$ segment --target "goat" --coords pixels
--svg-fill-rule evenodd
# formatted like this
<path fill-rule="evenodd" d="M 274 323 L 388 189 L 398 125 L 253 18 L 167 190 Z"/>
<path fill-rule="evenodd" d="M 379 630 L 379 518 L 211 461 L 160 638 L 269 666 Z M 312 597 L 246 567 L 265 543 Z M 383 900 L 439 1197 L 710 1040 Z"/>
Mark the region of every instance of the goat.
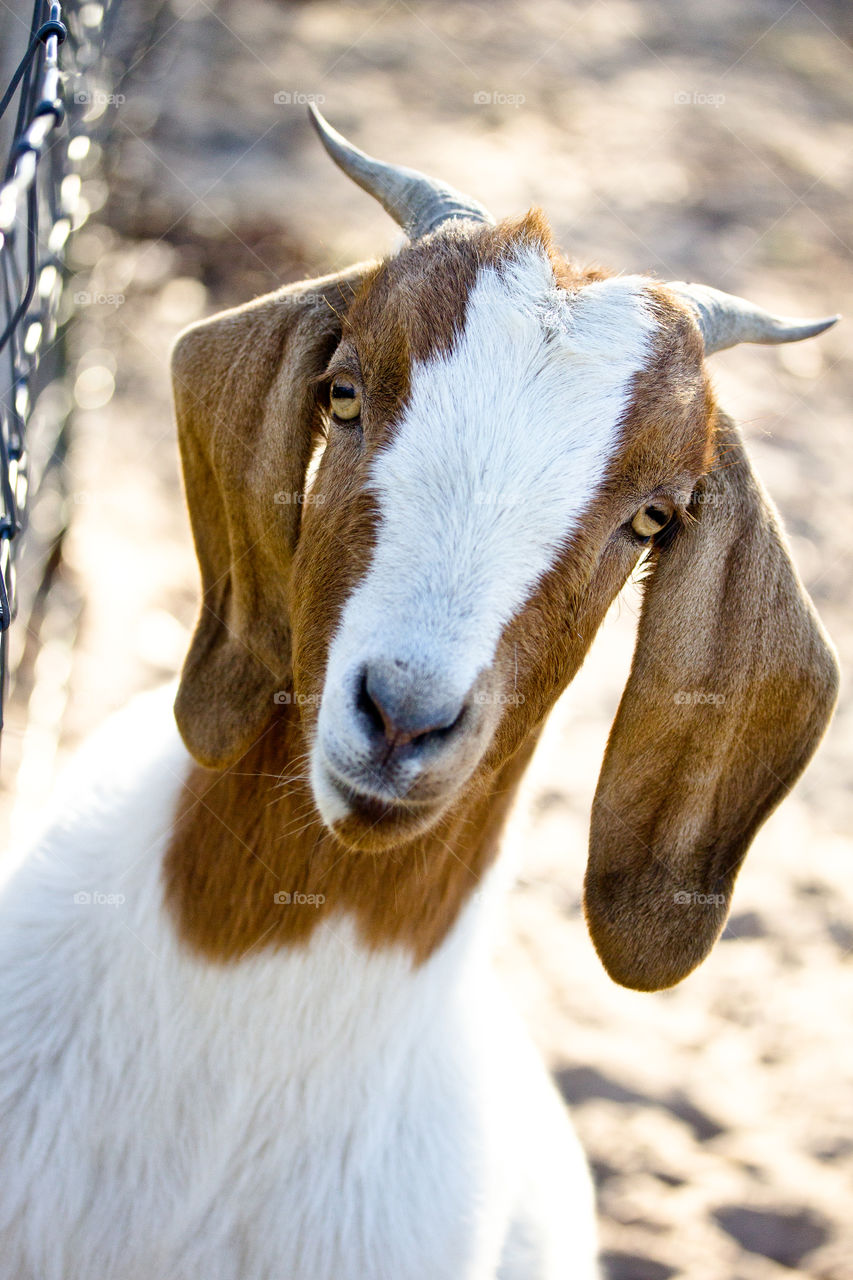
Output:
<path fill-rule="evenodd" d="M 610 737 L 594 803 L 584 907 L 592 940 L 611 977 L 650 991 L 678 983 L 705 957 L 723 926 L 738 869 L 756 830 L 806 766 L 833 711 L 838 668 L 735 427 L 714 402 L 704 357 L 739 342 L 788 342 L 815 335 L 834 321 L 790 322 L 710 288 L 582 269 L 559 255 L 540 211 L 496 224 L 483 207 L 441 183 L 370 159 L 313 115 L 330 156 L 393 215 L 409 239 L 393 256 L 281 290 L 197 324 L 179 336 L 172 359 L 179 447 L 202 584 L 201 610 L 178 688 L 143 697 L 94 735 L 0 903 L 0 1280 L 588 1280 L 596 1274 L 593 1193 L 580 1147 L 546 1071 L 498 989 L 489 965 L 489 905 L 501 889 L 500 830 L 549 710 L 576 673 L 609 605 L 643 556 L 649 565 L 634 662 Z"/>

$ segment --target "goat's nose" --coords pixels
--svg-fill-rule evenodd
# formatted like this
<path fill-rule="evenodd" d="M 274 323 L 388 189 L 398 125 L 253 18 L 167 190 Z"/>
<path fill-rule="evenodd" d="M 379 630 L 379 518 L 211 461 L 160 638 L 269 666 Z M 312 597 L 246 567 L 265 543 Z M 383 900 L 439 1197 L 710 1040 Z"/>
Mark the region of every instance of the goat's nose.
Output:
<path fill-rule="evenodd" d="M 449 697 L 431 688 L 431 681 L 413 674 L 405 664 L 392 661 L 375 661 L 363 669 L 358 688 L 357 701 L 359 709 L 366 718 L 375 737 L 393 749 L 408 744 L 425 745 L 426 741 L 447 733 L 459 724 L 467 707 L 466 698 Z"/>

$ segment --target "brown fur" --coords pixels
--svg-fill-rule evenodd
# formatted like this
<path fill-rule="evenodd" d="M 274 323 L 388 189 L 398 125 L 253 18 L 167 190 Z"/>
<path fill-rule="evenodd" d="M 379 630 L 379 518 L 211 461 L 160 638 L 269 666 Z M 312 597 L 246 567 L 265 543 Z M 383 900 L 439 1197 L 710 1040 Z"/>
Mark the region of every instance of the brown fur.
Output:
<path fill-rule="evenodd" d="M 585 903 L 590 932 L 606 968 L 617 981 L 646 990 L 676 983 L 705 957 L 724 926 L 737 872 L 758 827 L 785 796 L 813 754 L 837 699 L 838 673 L 835 658 L 792 565 L 771 505 L 753 474 L 734 425 L 721 414 L 716 422 L 714 463 L 691 509 L 694 518 L 659 560 L 648 582 L 631 674 L 610 737 L 593 808 Z"/>
<path fill-rule="evenodd" d="M 562 288 L 576 288 L 602 273 L 578 271 L 556 254 L 541 214 L 495 228 L 450 226 L 385 263 L 291 288 L 193 328 L 175 348 L 176 401 L 187 492 L 202 571 L 204 605 L 175 708 L 184 738 L 203 768 L 194 770 L 165 862 L 167 897 L 185 940 L 213 959 L 235 959 L 255 947 L 298 943 L 345 912 L 354 916 L 370 946 L 404 943 L 420 961 L 441 942 L 494 856 L 500 827 L 547 713 L 579 667 L 604 613 L 642 553 L 628 525 L 641 503 L 666 494 L 684 514 L 672 545 L 655 552 L 634 665 L 607 752 L 593 816 L 586 908 L 593 940 L 613 977 L 632 986 L 662 986 L 678 980 L 705 955 L 722 923 L 723 909 L 673 904 L 675 892 L 730 894 L 737 867 L 756 828 L 807 761 L 832 708 L 835 666 L 731 425 L 713 407 L 697 327 L 663 287 L 651 290 L 662 333 L 653 361 L 637 380 L 619 456 L 572 543 L 506 631 L 487 681 L 520 695 L 495 726 L 472 779 L 447 811 L 434 818 L 419 796 L 393 814 L 361 815 L 334 837 L 321 825 L 303 775 L 324 682 L 329 642 L 345 601 L 370 563 L 376 515 L 364 485 L 371 458 L 388 441 L 408 396 L 410 363 L 451 347 L 463 323 L 467 296 L 483 264 L 498 265 L 517 242 L 543 244 Z M 345 371 L 363 386 L 363 438 L 334 427 L 306 504 L 274 505 L 276 491 L 302 494 L 305 471 L 323 421 L 314 388 L 331 356 L 327 374 Z M 724 689 L 725 704 L 684 706 L 675 695 Z M 275 903 L 275 892 L 324 895 L 322 906 Z M 690 498 L 703 475 L 701 501 Z M 276 704 L 277 689 L 295 702 Z"/>
<path fill-rule="evenodd" d="M 304 751 L 304 739 L 296 710 L 291 705 L 231 769 L 213 774 L 197 766 L 188 780 L 165 868 L 167 899 L 180 924 L 181 936 L 199 951 L 214 960 L 238 960 L 258 946 L 298 945 L 307 941 L 317 927 L 335 929 L 343 915 L 354 917 L 364 942 L 371 946 L 404 945 L 420 963 L 441 943 L 494 858 L 500 829 L 532 746 L 504 764 L 491 791 L 477 787 L 427 834 L 379 857 L 344 849 L 319 820 L 304 776 L 283 774 Z M 276 901 L 280 894 L 322 896 L 320 904 Z"/>
<path fill-rule="evenodd" d="M 333 277 L 292 286 L 193 326 L 179 338 L 172 355 L 173 386 L 185 487 L 202 579 L 202 605 L 192 644 L 184 664 L 176 708 L 177 720 L 190 751 L 212 769 L 233 762 L 251 743 L 270 718 L 272 691 L 285 686 L 291 675 L 288 591 L 291 558 L 298 534 L 304 477 L 321 419 L 311 379 L 323 369 L 340 336 L 340 316 L 358 283 L 376 270 L 368 264 Z"/>

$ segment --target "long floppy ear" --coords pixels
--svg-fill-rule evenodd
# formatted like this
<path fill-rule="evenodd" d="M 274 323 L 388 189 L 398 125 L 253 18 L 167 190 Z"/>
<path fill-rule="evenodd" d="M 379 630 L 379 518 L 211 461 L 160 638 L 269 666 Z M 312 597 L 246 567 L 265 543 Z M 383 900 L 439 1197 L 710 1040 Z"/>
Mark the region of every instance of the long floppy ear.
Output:
<path fill-rule="evenodd" d="M 838 671 L 834 653 L 793 566 L 773 510 L 752 471 L 736 428 L 721 415 L 717 423 L 717 462 L 689 508 L 696 520 L 683 527 L 668 549 L 661 549 L 648 581 L 631 673 L 609 740 L 594 802 L 585 895 L 586 919 L 599 956 L 613 980 L 638 990 L 655 990 L 676 984 L 705 958 L 724 925 L 738 869 L 756 831 L 806 766 L 828 724 L 837 695 Z"/>
<path fill-rule="evenodd" d="M 298 533 L 305 475 L 320 421 L 312 380 L 322 372 L 341 334 L 341 317 L 369 267 L 359 266 L 340 274 L 292 286 L 194 325 L 178 338 L 172 357 L 173 389 L 185 488 L 202 581 L 202 606 L 183 671 L 174 711 L 186 746 L 200 763 L 211 768 L 224 768 L 245 752 L 274 711 L 273 693 L 287 684 L 291 671 L 288 607 L 290 566 Z"/>

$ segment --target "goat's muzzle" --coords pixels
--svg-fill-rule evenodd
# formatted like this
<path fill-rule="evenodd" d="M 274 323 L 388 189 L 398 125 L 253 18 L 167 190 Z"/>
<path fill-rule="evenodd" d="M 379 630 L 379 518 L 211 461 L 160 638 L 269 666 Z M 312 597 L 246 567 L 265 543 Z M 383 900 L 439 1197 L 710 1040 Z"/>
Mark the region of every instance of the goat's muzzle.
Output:
<path fill-rule="evenodd" d="M 312 786 L 323 821 L 350 847 L 375 849 L 403 843 L 428 829 L 449 809 L 485 754 L 493 733 L 501 701 L 490 692 L 495 679 L 488 671 L 463 690 L 451 678 L 401 658 L 381 656 L 355 663 L 336 687 L 325 689 L 312 756 Z"/>

